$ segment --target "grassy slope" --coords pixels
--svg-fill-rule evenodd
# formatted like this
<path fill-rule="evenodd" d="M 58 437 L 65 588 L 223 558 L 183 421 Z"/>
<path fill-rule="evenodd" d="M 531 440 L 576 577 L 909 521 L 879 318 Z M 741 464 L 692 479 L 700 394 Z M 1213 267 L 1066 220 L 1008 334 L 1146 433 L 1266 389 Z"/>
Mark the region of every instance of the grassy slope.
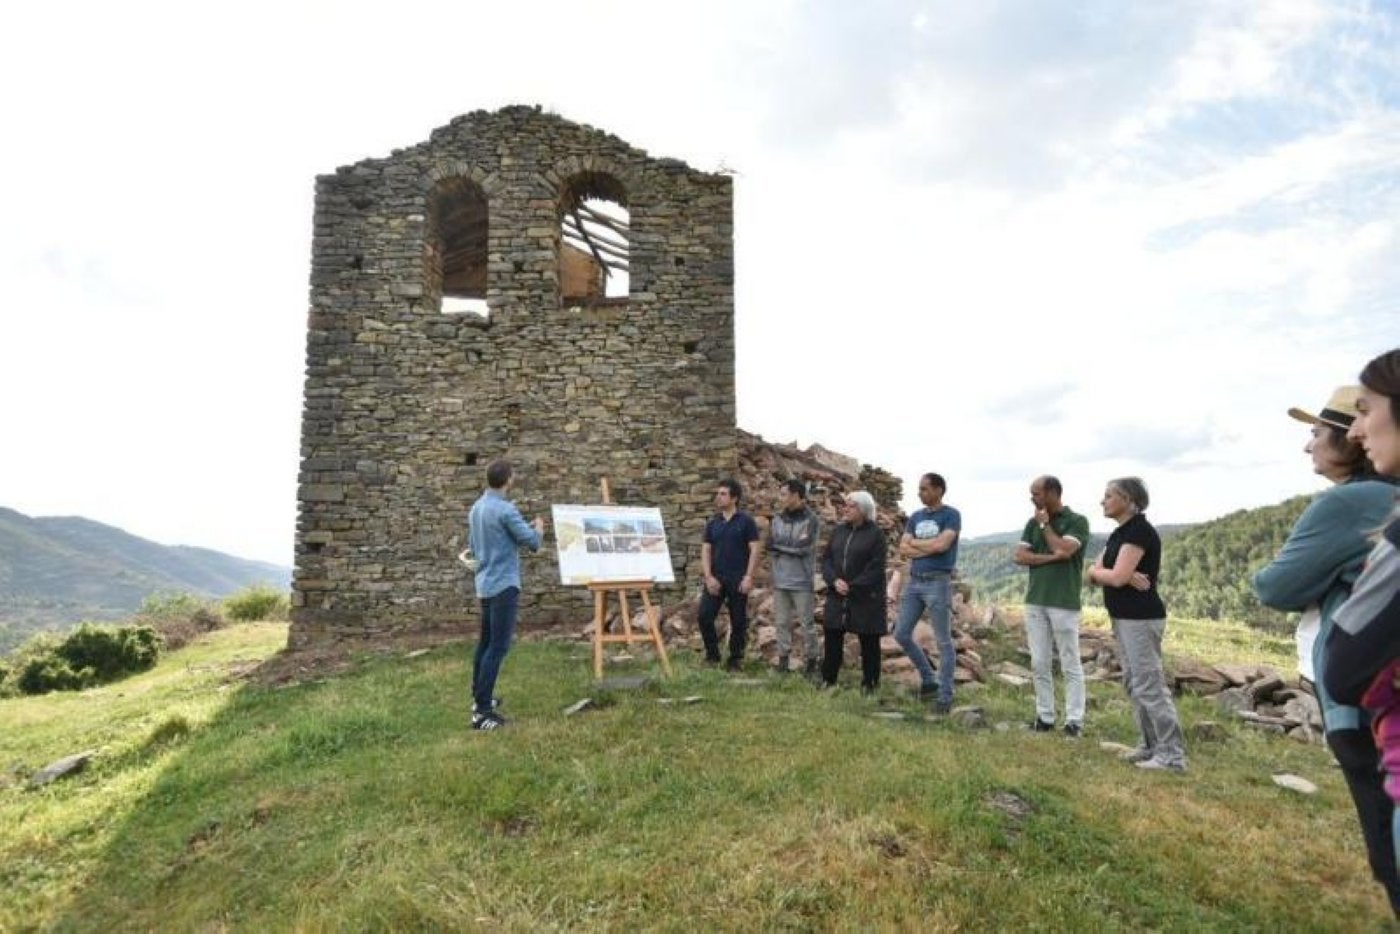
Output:
<path fill-rule="evenodd" d="M 586 926 L 600 928 L 854 927 L 1241 930 L 1374 929 L 1384 916 L 1384 903 L 1369 880 L 1344 787 L 1322 749 L 1238 732 L 1223 744 L 1195 744 L 1189 777 L 1140 774 L 1097 749 L 1097 739 L 1131 740 L 1126 703 L 1113 685 L 1093 685 L 1089 738 L 1078 743 L 1021 731 L 967 731 L 947 723 L 872 720 L 873 704 L 848 692 L 819 697 L 795 677 L 744 687 L 680 662 L 678 679 L 566 720 L 559 709 L 592 691 L 586 651 L 580 645 L 522 644 L 511 655 L 501 685 L 516 720 L 506 732 L 477 735 L 464 729 L 465 648 L 440 649 L 416 659 L 369 658 L 347 677 L 278 690 L 225 681 L 229 665 L 279 648 L 284 629 L 260 624 L 217 633 L 137 679 L 84 694 L 0 701 L 0 768 L 18 759 L 33 766 L 89 745 L 106 749 L 88 773 L 41 790 L 0 789 L 0 928 L 187 929 L 226 924 L 246 929 Z M 1028 694 L 987 687 L 975 694 L 994 720 L 1024 721 L 1031 711 Z M 1296 771 L 1322 786 L 1311 799 L 1272 786 L 1270 772 Z M 1019 822 L 988 805 L 1000 790 L 1023 797 L 1035 811 Z M 1287 645 L 1255 643 L 1210 657 L 1286 657 Z M 1209 703 L 1188 697 L 1182 707 L 1188 723 L 1213 716 Z M 1221 634 L 1233 628 L 1172 623 L 1182 634 Z M 657 704 L 657 695 L 704 695 L 694 706 Z M 887 704 L 914 712 L 890 690 Z"/>

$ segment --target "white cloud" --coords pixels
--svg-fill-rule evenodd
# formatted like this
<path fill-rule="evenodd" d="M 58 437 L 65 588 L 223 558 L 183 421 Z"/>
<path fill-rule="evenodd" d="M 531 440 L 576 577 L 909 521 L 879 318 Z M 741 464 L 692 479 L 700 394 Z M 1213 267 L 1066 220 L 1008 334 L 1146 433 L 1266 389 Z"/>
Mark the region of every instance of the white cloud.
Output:
<path fill-rule="evenodd" d="M 0 375 L 0 433 L 28 456 L 0 460 L 0 504 L 35 513 L 82 513 L 152 537 L 290 561 L 313 176 L 418 141 L 459 112 L 531 101 L 702 168 L 735 168 L 739 422 L 774 438 L 818 441 L 911 477 L 931 468 L 947 473 L 971 534 L 1007 530 L 1024 522 L 1029 478 L 1053 470 L 1086 513 L 1107 477 L 1139 469 L 1149 475 L 1159 520 L 1195 519 L 1311 487 L 1287 405 L 1312 405 L 1396 339 L 1396 221 L 1400 208 L 1400 84 L 1395 11 L 1356 3 L 1061 5 L 1038 3 L 741 4 L 735 0 L 692 10 L 650 2 L 504 5 L 327 3 L 249 4 L 220 9 L 173 3 L 18 8 L 0 79 L 17 92 L 0 103 L 12 145 L 0 154 L 0 271 L 8 290 L 2 325 L 10 355 Z M 808 361 L 811 375 L 798 406 L 791 383 L 769 381 L 775 352 Z"/>

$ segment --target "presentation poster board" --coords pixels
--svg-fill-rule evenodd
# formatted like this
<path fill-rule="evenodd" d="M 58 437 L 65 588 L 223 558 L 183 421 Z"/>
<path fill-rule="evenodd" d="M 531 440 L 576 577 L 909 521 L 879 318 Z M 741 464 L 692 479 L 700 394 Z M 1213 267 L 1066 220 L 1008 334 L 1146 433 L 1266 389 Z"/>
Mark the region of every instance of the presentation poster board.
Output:
<path fill-rule="evenodd" d="M 561 583 L 565 585 L 582 585 L 615 581 L 652 581 L 658 583 L 674 583 L 674 575 L 659 508 L 606 505 L 556 505 L 551 507 L 558 554 Z"/>

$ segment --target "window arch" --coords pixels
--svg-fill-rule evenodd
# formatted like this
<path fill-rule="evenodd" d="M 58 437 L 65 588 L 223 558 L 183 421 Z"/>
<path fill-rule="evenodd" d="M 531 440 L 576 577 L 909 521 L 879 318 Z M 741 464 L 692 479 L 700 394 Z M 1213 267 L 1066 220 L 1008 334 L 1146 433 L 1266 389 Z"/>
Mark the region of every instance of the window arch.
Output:
<path fill-rule="evenodd" d="M 468 179 L 456 177 L 440 181 L 433 191 L 430 209 L 430 234 L 428 238 L 428 281 L 436 287 L 441 313 L 489 315 L 486 299 L 487 277 L 488 211 L 486 198 L 480 187 Z"/>
<path fill-rule="evenodd" d="M 570 178 L 562 191 L 560 213 L 559 277 L 561 301 L 571 303 L 627 299 L 630 287 L 630 216 L 626 191 L 616 177 L 600 172 L 584 172 Z"/>

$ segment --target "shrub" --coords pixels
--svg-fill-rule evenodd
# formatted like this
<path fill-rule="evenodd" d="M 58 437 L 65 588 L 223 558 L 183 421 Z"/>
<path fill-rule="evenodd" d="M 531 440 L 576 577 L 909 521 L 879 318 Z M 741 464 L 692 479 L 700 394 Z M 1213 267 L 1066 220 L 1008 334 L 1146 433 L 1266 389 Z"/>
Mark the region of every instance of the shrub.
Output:
<path fill-rule="evenodd" d="M 21 692 L 32 695 L 48 693 L 59 690 L 79 690 L 88 686 L 95 682 L 94 673 L 90 668 L 75 672 L 66 660 L 56 655 L 45 655 L 28 658 L 20 670 L 18 681 L 18 686 Z"/>
<path fill-rule="evenodd" d="M 200 635 L 223 627 L 225 622 L 215 602 L 187 593 L 160 592 L 148 595 L 135 617 L 136 622 L 152 627 L 161 636 L 166 650 L 171 651 L 181 648 Z"/>
<path fill-rule="evenodd" d="M 267 585 L 260 584 L 245 589 L 225 599 L 223 604 L 224 612 L 232 619 L 240 621 L 285 620 L 289 611 L 289 601 L 287 595 L 282 591 Z"/>
<path fill-rule="evenodd" d="M 41 694 L 59 690 L 79 690 L 153 667 L 162 645 L 160 637 L 150 625 L 115 627 L 84 623 L 62 638 L 49 634 L 33 637 L 20 648 L 9 664 L 11 671 L 4 684 L 7 689 L 11 683 L 20 694 Z"/>
<path fill-rule="evenodd" d="M 149 669 L 155 664 L 160 650 L 160 638 L 152 626 L 144 625 L 113 627 L 84 623 L 71 632 L 56 649 L 56 654 L 67 662 L 75 672 L 90 668 L 99 682 L 109 681 L 124 675 Z"/>

